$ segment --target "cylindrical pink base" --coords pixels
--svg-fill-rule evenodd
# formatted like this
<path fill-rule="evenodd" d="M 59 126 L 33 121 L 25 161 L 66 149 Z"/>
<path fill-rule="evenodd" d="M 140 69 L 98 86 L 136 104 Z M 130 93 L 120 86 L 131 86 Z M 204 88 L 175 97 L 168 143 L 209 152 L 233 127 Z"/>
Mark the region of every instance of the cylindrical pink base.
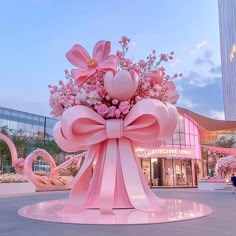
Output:
<path fill-rule="evenodd" d="M 80 213 L 72 214 L 65 214 L 59 213 L 64 206 L 64 199 L 62 200 L 58 200 L 43 202 L 23 207 L 24 208 L 19 209 L 18 214 L 24 217 L 32 219 L 45 221 L 62 223 L 83 224 L 106 224 L 110 225 L 121 224 L 142 224 L 163 223 L 180 221 L 193 219 L 209 215 L 212 213 L 212 209 L 205 205 L 196 202 L 183 200 L 173 199 L 166 199 L 166 204 L 155 212 L 142 212 L 135 209 L 114 209 L 112 214 L 101 214 L 100 209 L 86 209 Z"/>

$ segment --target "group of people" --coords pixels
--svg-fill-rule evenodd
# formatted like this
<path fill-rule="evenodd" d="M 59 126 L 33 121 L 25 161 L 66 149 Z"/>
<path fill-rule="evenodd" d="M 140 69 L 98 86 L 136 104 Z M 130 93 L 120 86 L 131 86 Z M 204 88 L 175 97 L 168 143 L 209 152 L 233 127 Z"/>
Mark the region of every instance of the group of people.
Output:
<path fill-rule="evenodd" d="M 236 175 L 235 177 L 234 172 L 231 177 L 232 187 L 232 191 L 234 195 L 236 191 Z"/>

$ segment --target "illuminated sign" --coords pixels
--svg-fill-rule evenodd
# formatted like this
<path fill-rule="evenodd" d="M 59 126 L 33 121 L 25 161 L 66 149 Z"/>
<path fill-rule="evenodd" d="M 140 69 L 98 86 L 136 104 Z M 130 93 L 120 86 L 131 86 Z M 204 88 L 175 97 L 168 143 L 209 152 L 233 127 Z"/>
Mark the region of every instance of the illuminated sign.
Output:
<path fill-rule="evenodd" d="M 231 49 L 230 54 L 230 61 L 232 61 L 236 55 L 236 43 L 234 43 Z"/>
<path fill-rule="evenodd" d="M 192 154 L 192 150 L 182 149 L 157 149 L 157 154 L 173 154 L 186 155 L 190 155 Z"/>
<path fill-rule="evenodd" d="M 136 155 L 139 157 L 143 158 L 160 157 L 179 157 L 195 159 L 195 153 L 194 149 L 188 148 L 190 149 L 171 148 L 167 148 L 151 149 L 137 148 L 136 151 Z"/>

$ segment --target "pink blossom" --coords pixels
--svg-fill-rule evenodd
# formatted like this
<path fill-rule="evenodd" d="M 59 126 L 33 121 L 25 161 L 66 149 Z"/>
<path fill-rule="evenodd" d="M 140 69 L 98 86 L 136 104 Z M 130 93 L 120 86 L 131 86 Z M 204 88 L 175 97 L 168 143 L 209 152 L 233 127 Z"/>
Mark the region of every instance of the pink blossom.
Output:
<path fill-rule="evenodd" d="M 163 80 L 163 72 L 160 70 L 154 70 L 152 71 L 147 74 L 146 73 L 146 77 L 150 78 L 150 81 L 156 84 L 161 84 Z"/>
<path fill-rule="evenodd" d="M 120 58 L 124 55 L 123 54 L 121 51 L 117 50 L 116 55 L 119 59 Z"/>
<path fill-rule="evenodd" d="M 129 45 L 128 44 L 130 41 L 130 39 L 126 36 L 122 36 L 121 39 L 121 43 L 125 45 Z"/>
<path fill-rule="evenodd" d="M 167 55 L 165 54 L 161 54 L 161 60 L 167 62 L 168 60 Z"/>
<path fill-rule="evenodd" d="M 162 87 L 162 88 L 165 92 L 164 93 L 165 98 L 163 99 L 173 104 L 177 104 L 176 103 L 179 98 L 179 95 L 177 91 L 176 92 L 176 88 L 175 85 L 173 81 L 169 81 L 165 83 Z"/>
<path fill-rule="evenodd" d="M 118 99 L 113 99 L 112 102 L 113 105 L 115 105 L 119 103 Z"/>
<path fill-rule="evenodd" d="M 102 116 L 104 116 L 108 113 L 109 109 L 108 109 L 107 105 L 103 104 L 99 105 L 96 107 L 97 112 Z"/>
<path fill-rule="evenodd" d="M 115 114 L 116 118 L 120 118 L 121 113 L 120 109 L 116 109 L 115 112 Z"/>
<path fill-rule="evenodd" d="M 119 110 L 124 114 L 127 114 L 129 112 L 130 108 L 130 106 L 129 102 L 125 101 L 126 102 L 120 102 L 119 106 Z"/>
<path fill-rule="evenodd" d="M 143 60 L 139 60 L 138 64 L 141 68 L 146 66 L 148 64 Z"/>
<path fill-rule="evenodd" d="M 116 71 L 116 56 L 113 55 L 109 56 L 110 50 L 111 50 L 111 46 L 109 41 L 99 41 L 95 46 L 93 51 L 93 55 L 92 58 L 91 58 L 86 50 L 80 45 L 75 45 L 66 55 L 67 59 L 74 65 L 80 68 L 78 69 L 74 69 L 72 70 L 72 74 L 78 85 L 80 86 L 84 83 L 90 78 L 98 71 L 106 72 L 111 70 L 114 74 Z"/>
<path fill-rule="evenodd" d="M 116 107 L 114 106 L 112 106 L 108 108 L 108 114 L 105 116 L 108 118 L 114 118 L 115 116 Z"/>
<path fill-rule="evenodd" d="M 148 93 L 150 97 L 154 97 L 155 95 L 155 91 L 152 89 L 151 88 L 148 92 Z"/>

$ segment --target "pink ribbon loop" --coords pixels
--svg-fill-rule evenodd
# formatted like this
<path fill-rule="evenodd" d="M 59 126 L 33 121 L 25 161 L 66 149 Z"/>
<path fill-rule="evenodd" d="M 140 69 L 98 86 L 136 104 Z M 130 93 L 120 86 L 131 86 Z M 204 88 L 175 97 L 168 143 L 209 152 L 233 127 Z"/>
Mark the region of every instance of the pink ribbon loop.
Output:
<path fill-rule="evenodd" d="M 83 167 L 73 181 L 74 185 L 65 208 L 65 212 L 70 212 L 76 209 L 80 210 L 84 208 L 100 208 L 101 213 L 112 213 L 112 208 L 133 207 L 142 211 L 154 211 L 156 206 L 161 202 L 155 198 L 145 182 L 138 163 L 135 157 L 134 146 L 146 148 L 155 148 L 159 147 L 163 140 L 173 133 L 177 123 L 177 110 L 173 105 L 163 103 L 158 100 L 150 99 L 145 99 L 137 103 L 127 115 L 125 119 L 117 119 L 105 120 L 96 112 L 84 106 L 75 106 L 65 111 L 60 122 L 54 129 L 55 139 L 58 144 L 65 148 L 69 142 L 70 149 L 85 146 L 89 147 L 88 155 Z M 95 167 L 91 181 L 91 173 L 93 164 Z"/>

